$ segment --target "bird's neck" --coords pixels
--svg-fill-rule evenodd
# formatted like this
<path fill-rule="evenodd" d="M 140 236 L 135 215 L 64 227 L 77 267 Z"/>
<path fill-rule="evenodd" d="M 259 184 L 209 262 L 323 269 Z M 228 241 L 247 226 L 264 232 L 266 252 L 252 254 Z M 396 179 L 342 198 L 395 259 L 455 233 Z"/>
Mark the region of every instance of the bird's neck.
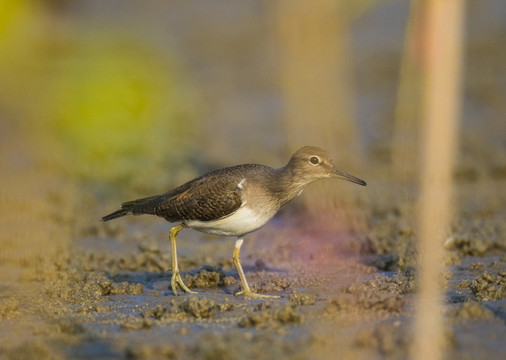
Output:
<path fill-rule="evenodd" d="M 275 170 L 275 175 L 273 181 L 272 191 L 275 193 L 281 203 L 280 206 L 288 202 L 301 193 L 307 185 L 311 182 L 306 179 L 298 173 L 294 171 L 293 167 L 289 165 Z"/>

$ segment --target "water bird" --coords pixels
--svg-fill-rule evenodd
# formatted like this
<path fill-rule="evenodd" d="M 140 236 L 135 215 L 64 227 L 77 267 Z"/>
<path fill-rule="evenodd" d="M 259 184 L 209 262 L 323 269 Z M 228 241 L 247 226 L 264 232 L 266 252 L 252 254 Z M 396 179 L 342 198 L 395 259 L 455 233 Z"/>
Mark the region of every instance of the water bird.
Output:
<path fill-rule="evenodd" d="M 123 203 L 120 209 L 103 217 L 101 221 L 107 221 L 128 215 L 141 215 L 146 214 L 159 216 L 172 223 L 179 223 L 170 229 L 170 236 L 172 255 L 172 269 L 171 288 L 177 296 L 177 285 L 187 293 L 195 293 L 185 285 L 180 275 L 177 258 L 176 239 L 178 234 L 182 229 L 189 228 L 205 233 L 226 236 L 237 236 L 233 253 L 233 261 L 240 278 L 242 290 L 234 294 L 256 299 L 280 296 L 259 294 L 252 291 L 247 282 L 240 260 L 240 250 L 243 243 L 244 236 L 262 227 L 277 213 L 282 206 L 300 194 L 313 181 L 326 178 L 338 178 L 364 186 L 366 182 L 345 172 L 339 170 L 334 166 L 330 155 L 323 149 L 313 146 L 304 146 L 295 152 L 285 166 L 276 169 L 268 166 L 256 164 L 244 164 L 212 171 L 164 193 Z"/>

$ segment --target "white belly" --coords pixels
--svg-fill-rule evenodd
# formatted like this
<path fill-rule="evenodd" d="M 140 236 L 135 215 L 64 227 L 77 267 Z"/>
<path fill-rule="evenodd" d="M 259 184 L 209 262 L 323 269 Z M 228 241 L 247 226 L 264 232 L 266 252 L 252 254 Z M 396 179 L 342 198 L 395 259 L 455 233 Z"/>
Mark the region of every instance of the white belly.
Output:
<path fill-rule="evenodd" d="M 246 206 L 241 206 L 236 212 L 229 216 L 217 220 L 207 221 L 190 220 L 185 222 L 186 226 L 205 233 L 228 236 L 240 236 L 256 230 L 261 227 L 271 219 L 274 214 L 267 211 L 263 212 L 254 212 Z"/>

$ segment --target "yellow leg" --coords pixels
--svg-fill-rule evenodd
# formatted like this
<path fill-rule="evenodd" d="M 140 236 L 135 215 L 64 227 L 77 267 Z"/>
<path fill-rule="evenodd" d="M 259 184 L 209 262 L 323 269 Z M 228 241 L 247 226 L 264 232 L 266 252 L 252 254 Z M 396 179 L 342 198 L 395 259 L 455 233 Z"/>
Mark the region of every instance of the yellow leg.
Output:
<path fill-rule="evenodd" d="M 176 239 L 178 232 L 187 226 L 184 224 L 180 224 L 175 226 L 170 229 L 170 236 L 172 252 L 172 272 L 171 285 L 174 295 L 178 295 L 176 288 L 176 282 L 181 288 L 181 289 L 188 293 L 197 293 L 190 290 L 184 283 L 180 275 L 179 270 L 177 258 Z"/>
<path fill-rule="evenodd" d="M 241 282 L 242 290 L 236 293 L 235 296 L 242 295 L 247 299 L 250 298 L 256 299 L 275 298 L 279 298 L 279 296 L 268 295 L 258 294 L 253 292 L 250 288 L 248 284 L 243 270 L 240 261 L 240 249 L 244 239 L 240 238 L 235 242 L 235 247 L 233 253 L 233 261 L 236 268 L 238 272 Z"/>

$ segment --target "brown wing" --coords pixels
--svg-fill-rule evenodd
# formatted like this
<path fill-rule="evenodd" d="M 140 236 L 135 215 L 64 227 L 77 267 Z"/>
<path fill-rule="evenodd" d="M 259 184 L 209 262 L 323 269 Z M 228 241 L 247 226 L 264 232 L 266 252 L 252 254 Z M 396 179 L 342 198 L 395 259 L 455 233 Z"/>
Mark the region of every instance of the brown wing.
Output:
<path fill-rule="evenodd" d="M 228 177 L 218 173 L 211 173 L 207 175 L 189 182 L 165 194 L 160 195 L 159 204 L 154 210 L 155 214 L 164 218 L 171 222 L 185 220 L 193 220 L 208 221 L 217 219 L 231 214 L 237 210 L 242 204 L 241 189 L 238 185 L 241 179 L 231 174 Z"/>
<path fill-rule="evenodd" d="M 129 215 L 153 214 L 162 217 L 171 222 L 190 220 L 208 221 L 218 219 L 229 215 L 236 211 L 242 204 L 242 188 L 238 185 L 243 179 L 248 178 L 257 173 L 260 169 L 267 173 L 274 170 L 266 166 L 251 164 L 246 164 L 215 171 L 190 181 L 164 194 L 135 200 L 123 203 L 120 210 L 104 217 L 104 221 L 110 220 L 120 216 Z"/>

